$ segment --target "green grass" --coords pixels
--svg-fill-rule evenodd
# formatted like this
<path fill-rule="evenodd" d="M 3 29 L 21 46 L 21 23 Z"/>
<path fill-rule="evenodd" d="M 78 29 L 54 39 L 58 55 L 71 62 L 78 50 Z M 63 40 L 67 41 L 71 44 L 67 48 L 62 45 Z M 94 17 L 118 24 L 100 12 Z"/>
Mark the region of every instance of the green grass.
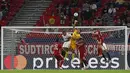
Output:
<path fill-rule="evenodd" d="M 4 70 L 2 71 L 1 69 L 0 73 L 130 73 L 130 70 Z"/>

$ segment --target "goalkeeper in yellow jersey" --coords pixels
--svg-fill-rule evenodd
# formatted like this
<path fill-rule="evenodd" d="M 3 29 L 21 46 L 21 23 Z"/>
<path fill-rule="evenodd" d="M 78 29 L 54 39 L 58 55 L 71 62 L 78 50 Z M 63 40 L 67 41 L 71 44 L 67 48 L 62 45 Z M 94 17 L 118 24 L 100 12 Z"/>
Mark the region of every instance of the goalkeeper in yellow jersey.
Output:
<path fill-rule="evenodd" d="M 81 32 L 77 29 L 74 29 L 74 31 L 71 37 L 70 41 L 71 43 L 70 42 L 70 47 L 72 51 L 72 60 L 74 58 L 75 54 L 74 52 L 77 47 L 76 45 L 76 41 L 81 38 L 80 33 Z"/>
<path fill-rule="evenodd" d="M 74 33 L 73 31 L 70 41 L 71 43 L 70 44 L 70 48 L 73 50 L 77 49 L 76 48 L 76 42 L 81 36 L 80 35 L 80 31 L 78 29 L 74 29 Z"/>
<path fill-rule="evenodd" d="M 75 25 L 76 25 L 78 21 L 75 21 L 74 25 L 73 23 L 73 31 L 70 41 L 71 42 L 70 47 L 73 51 L 74 50 L 76 49 L 76 41 L 81 38 L 80 34 L 80 30 L 79 29 L 75 29 Z"/>
<path fill-rule="evenodd" d="M 75 26 L 77 22 L 76 20 L 75 23 L 73 25 L 73 33 L 70 35 L 66 35 L 68 34 L 64 35 L 66 34 L 62 35 L 62 36 L 64 40 L 68 39 L 67 40 L 69 39 L 69 41 L 65 42 L 64 41 L 63 48 L 66 52 L 65 55 L 65 59 L 68 55 L 68 51 L 72 51 L 72 60 L 74 58 L 75 54 L 74 54 L 76 47 L 77 49 L 76 44 L 76 42 L 80 37 L 81 39 L 80 32 L 78 29 L 75 29 Z M 62 32 L 62 34 L 63 34 L 63 33 Z"/>
<path fill-rule="evenodd" d="M 74 54 L 76 47 L 77 49 L 76 42 L 81 36 L 80 35 L 80 31 L 78 29 L 74 29 L 74 32 L 73 32 L 69 41 L 70 43 L 70 45 L 68 49 L 70 51 L 72 51 L 72 60 L 74 58 L 75 54 L 75 52 Z M 68 56 L 68 51 L 66 51 L 65 58 Z"/>

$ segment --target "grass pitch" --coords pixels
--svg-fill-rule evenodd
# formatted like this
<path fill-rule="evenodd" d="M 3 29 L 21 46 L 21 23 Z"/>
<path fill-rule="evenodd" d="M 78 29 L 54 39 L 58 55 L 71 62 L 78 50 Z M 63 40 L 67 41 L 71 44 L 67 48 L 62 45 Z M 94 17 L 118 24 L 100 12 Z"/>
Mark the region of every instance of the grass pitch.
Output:
<path fill-rule="evenodd" d="M 0 73 L 130 73 L 130 70 L 1 70 Z"/>

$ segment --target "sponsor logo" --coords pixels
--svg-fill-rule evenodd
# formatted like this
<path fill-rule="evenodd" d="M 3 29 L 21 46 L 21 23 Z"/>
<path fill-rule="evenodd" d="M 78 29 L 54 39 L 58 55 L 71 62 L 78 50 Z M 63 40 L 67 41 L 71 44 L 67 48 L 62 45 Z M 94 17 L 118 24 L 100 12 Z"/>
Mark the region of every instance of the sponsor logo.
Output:
<path fill-rule="evenodd" d="M 27 60 L 24 56 L 20 55 L 19 55 L 12 57 L 12 55 L 9 55 L 5 57 L 4 60 L 4 66 L 8 69 L 16 68 L 17 69 L 21 70 L 25 68 L 27 64 Z"/>
<path fill-rule="evenodd" d="M 27 60 L 24 56 L 20 55 L 14 56 L 14 57 L 13 61 L 14 60 L 12 63 L 11 55 L 8 55 L 4 60 L 4 64 L 7 69 L 12 69 L 12 65 L 13 63 L 13 68 L 15 68 L 19 70 L 20 70 L 24 69 L 28 64 L 29 68 L 31 65 L 31 69 L 53 69 L 51 68 L 55 69 L 59 67 L 57 65 L 57 61 L 56 59 L 52 57 L 44 58 L 44 59 L 40 57 L 32 57 L 32 60 Z M 98 59 L 93 57 L 88 60 L 89 68 L 90 69 L 97 69 L 95 68 L 105 69 L 109 68 L 113 69 L 117 69 L 121 66 L 120 65 L 119 61 L 120 59 L 116 57 L 113 57 L 111 62 L 110 64 L 105 62 L 104 58 Z M 65 60 L 66 63 L 65 63 L 61 66 L 65 69 L 76 69 L 80 68 L 80 60 L 77 58 L 72 59 L 74 60 L 67 58 Z M 30 62 L 32 63 L 29 63 Z"/>
<path fill-rule="evenodd" d="M 53 54 L 53 53 L 52 49 L 54 45 L 52 44 L 31 44 L 27 45 L 19 44 L 18 47 L 18 54 L 25 55 L 30 55 L 28 54 L 32 55 L 36 55 L 49 54 L 49 55 L 52 54 Z M 108 43 L 107 47 L 109 48 L 109 51 L 117 52 L 121 52 L 121 54 L 125 54 L 124 53 L 125 48 L 124 50 L 125 46 L 126 45 L 109 45 Z M 91 55 L 92 54 L 98 54 L 97 47 L 97 45 L 87 45 L 86 43 L 86 46 L 87 54 Z"/>
<path fill-rule="evenodd" d="M 110 68 L 115 69 L 119 68 L 120 64 L 119 63 L 119 58 L 115 57 L 113 58 L 112 59 L 111 64 L 105 62 L 104 58 L 101 58 L 98 62 L 98 59 L 96 58 L 90 58 L 88 62 L 89 66 L 90 69 L 94 69 L 98 68 L 105 69 Z M 46 69 L 47 68 L 48 68 L 52 66 L 53 65 L 49 63 L 51 62 L 54 62 L 55 64 L 54 65 L 55 67 L 53 68 L 57 68 L 57 60 L 52 58 L 53 57 L 47 58 L 45 60 L 39 57 L 35 58 L 33 58 L 33 69 L 39 69 L 43 68 L 44 65 Z M 77 58 L 75 58 L 72 60 L 68 58 L 65 59 L 67 60 L 64 60 L 70 62 L 70 65 L 68 62 L 68 65 L 63 64 L 62 67 L 65 69 L 67 69 L 71 67 L 71 68 L 75 69 L 76 68 L 80 68 L 80 60 Z"/>

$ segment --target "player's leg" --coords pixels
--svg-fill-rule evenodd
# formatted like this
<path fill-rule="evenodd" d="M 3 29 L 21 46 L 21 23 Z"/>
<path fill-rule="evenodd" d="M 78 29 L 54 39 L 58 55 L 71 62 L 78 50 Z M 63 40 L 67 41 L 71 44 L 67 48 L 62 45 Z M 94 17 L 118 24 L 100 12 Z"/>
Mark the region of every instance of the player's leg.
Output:
<path fill-rule="evenodd" d="M 58 55 L 55 55 L 55 58 L 57 59 L 57 63 L 58 69 L 60 67 L 60 63 Z"/>
<path fill-rule="evenodd" d="M 84 53 L 82 60 L 85 66 L 85 70 L 86 69 L 89 67 L 88 62 L 86 59 L 86 55 Z"/>
<path fill-rule="evenodd" d="M 64 46 L 62 53 L 62 55 L 64 58 L 65 60 L 68 56 L 68 50 L 69 52 L 68 48 L 65 48 Z"/>
<path fill-rule="evenodd" d="M 75 55 L 75 50 L 72 49 L 71 52 L 72 50 L 72 59 L 74 59 Z"/>
<path fill-rule="evenodd" d="M 81 66 L 82 68 L 86 69 L 88 67 L 88 63 L 85 57 L 86 57 L 86 56 L 85 52 L 81 51 L 80 52 L 80 57 L 81 65 L 82 65 L 83 62 L 83 66 Z M 85 68 L 84 66 L 85 64 Z"/>
<path fill-rule="evenodd" d="M 102 57 L 102 49 L 99 45 L 98 50 L 98 57 Z"/>
<path fill-rule="evenodd" d="M 83 59 L 83 62 L 87 68 L 88 64 L 88 63 L 86 59 Z"/>
<path fill-rule="evenodd" d="M 111 61 L 111 57 L 108 51 L 106 51 L 106 53 L 108 57 L 109 61 Z"/>
<path fill-rule="evenodd" d="M 83 71 L 84 69 L 84 65 L 82 60 L 80 60 L 80 67 Z"/>
<path fill-rule="evenodd" d="M 105 60 L 106 61 L 107 61 L 107 57 L 105 55 L 105 51 L 103 51 L 102 56 Z"/>
<path fill-rule="evenodd" d="M 63 56 L 60 55 L 60 66 L 61 68 L 64 62 L 64 60 Z"/>
<path fill-rule="evenodd" d="M 66 42 L 64 42 L 63 46 L 62 46 L 65 52 L 64 58 L 67 58 L 68 56 L 68 51 L 70 47 L 70 41 Z"/>
<path fill-rule="evenodd" d="M 73 60 L 75 56 L 76 44 L 72 43 L 71 46 L 72 58 Z"/>
<path fill-rule="evenodd" d="M 83 63 L 81 56 L 81 53 L 78 49 L 78 57 L 80 60 L 80 67 L 83 71 L 84 66 Z"/>
<path fill-rule="evenodd" d="M 110 62 L 111 58 L 106 45 L 107 44 L 103 43 L 102 50 L 103 50 L 103 54 L 106 54 Z"/>
<path fill-rule="evenodd" d="M 88 64 L 87 60 L 85 59 L 80 59 L 80 65 L 81 69 L 87 69 L 89 65 Z M 84 65 L 85 65 L 85 66 L 84 67 Z"/>
<path fill-rule="evenodd" d="M 59 55 L 58 58 L 59 62 L 60 60 L 59 64 L 59 68 L 62 69 L 62 66 L 64 62 L 64 59 L 62 55 Z"/>
<path fill-rule="evenodd" d="M 103 45 L 104 47 L 109 60 L 110 62 L 111 58 L 111 57 L 108 51 L 108 49 L 105 43 L 103 43 Z"/>
<path fill-rule="evenodd" d="M 65 50 L 65 57 L 63 58 L 67 58 L 68 56 L 68 54 L 69 48 L 64 48 Z"/>
<path fill-rule="evenodd" d="M 62 54 L 63 57 L 66 58 L 68 57 L 68 50 L 69 52 L 68 48 L 63 47 Z"/>
<path fill-rule="evenodd" d="M 65 58 L 66 52 L 64 49 L 61 51 L 61 55 Z"/>
<path fill-rule="evenodd" d="M 106 61 L 110 61 L 111 61 L 111 57 L 108 51 L 107 50 L 103 50 L 103 56 Z M 105 55 L 106 55 L 106 56 L 105 57 Z M 107 59 L 108 57 L 108 60 Z"/>
<path fill-rule="evenodd" d="M 104 52 L 104 48 L 103 45 L 98 45 L 98 56 L 99 58 L 97 59 L 101 60 L 99 59 L 103 57 L 105 60 L 106 62 L 107 60 L 107 59 Z"/>

